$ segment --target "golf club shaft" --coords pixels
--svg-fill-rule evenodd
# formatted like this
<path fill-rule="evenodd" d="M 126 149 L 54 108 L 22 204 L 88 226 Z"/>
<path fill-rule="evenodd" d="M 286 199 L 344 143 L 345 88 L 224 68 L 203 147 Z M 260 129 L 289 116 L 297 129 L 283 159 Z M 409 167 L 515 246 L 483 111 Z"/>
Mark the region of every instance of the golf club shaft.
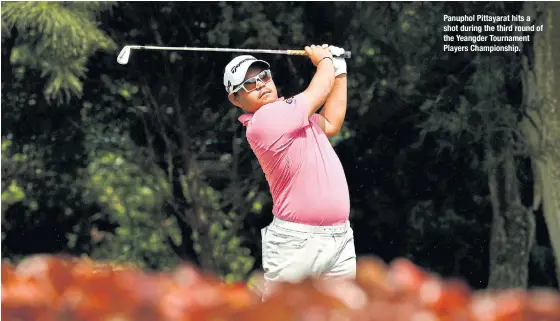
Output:
<path fill-rule="evenodd" d="M 196 47 L 174 47 L 152 46 L 128 45 L 129 49 L 142 50 L 168 50 L 191 51 L 214 52 L 228 52 L 251 53 L 278 54 L 291 55 L 306 55 L 305 50 L 281 50 L 259 49 L 250 49 L 228 48 L 218 48 Z M 350 58 L 352 53 L 346 50 L 342 56 L 345 58 Z"/>

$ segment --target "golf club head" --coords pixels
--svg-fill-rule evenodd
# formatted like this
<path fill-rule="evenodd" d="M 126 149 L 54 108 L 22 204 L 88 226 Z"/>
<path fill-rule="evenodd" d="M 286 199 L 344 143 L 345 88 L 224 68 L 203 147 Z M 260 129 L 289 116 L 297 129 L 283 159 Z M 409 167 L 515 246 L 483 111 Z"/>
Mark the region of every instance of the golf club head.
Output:
<path fill-rule="evenodd" d="M 117 58 L 117 62 L 122 65 L 124 65 L 128 63 L 131 52 L 131 48 L 129 46 L 125 46 L 120 52 Z"/>

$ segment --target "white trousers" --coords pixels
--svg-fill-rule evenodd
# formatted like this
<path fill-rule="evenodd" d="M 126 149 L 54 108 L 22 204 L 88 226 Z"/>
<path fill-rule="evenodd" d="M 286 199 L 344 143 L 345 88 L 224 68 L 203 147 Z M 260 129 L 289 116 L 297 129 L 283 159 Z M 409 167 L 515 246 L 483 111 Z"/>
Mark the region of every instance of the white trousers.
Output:
<path fill-rule="evenodd" d="M 262 242 L 262 256 L 264 275 L 263 299 L 270 295 L 274 286 L 274 282 L 298 282 L 307 277 L 342 278 L 355 278 L 356 272 L 356 258 L 353 231 L 348 220 L 344 225 L 332 226 L 313 226 L 284 221 L 275 217 L 271 224 L 261 230 Z"/>

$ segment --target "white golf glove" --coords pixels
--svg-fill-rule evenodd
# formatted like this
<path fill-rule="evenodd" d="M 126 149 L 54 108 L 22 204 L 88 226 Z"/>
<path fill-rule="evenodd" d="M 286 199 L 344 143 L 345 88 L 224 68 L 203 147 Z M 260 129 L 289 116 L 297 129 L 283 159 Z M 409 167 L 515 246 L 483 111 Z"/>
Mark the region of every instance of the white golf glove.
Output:
<path fill-rule="evenodd" d="M 346 51 L 342 48 L 334 46 L 323 45 L 324 47 L 328 46 L 328 47 L 330 51 L 333 56 L 333 64 L 335 68 L 335 77 L 341 74 L 346 74 L 347 72 L 347 68 L 345 60 L 342 56 L 342 54 Z"/>

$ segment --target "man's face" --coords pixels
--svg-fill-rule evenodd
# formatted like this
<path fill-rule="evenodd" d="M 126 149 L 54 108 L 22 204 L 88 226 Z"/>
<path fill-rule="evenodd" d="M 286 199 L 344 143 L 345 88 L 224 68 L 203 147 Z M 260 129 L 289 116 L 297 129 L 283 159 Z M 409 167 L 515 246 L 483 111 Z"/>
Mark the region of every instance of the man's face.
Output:
<path fill-rule="evenodd" d="M 259 80 L 256 83 L 256 89 L 248 93 L 245 89 L 241 89 L 235 94 L 229 94 L 228 97 L 233 104 L 247 112 L 254 113 L 263 106 L 278 100 L 278 96 L 276 87 L 272 79 L 269 82 L 265 83 Z M 248 70 L 246 75 L 244 81 L 248 79 L 256 76 L 264 70 L 262 66 L 252 65 Z"/>

